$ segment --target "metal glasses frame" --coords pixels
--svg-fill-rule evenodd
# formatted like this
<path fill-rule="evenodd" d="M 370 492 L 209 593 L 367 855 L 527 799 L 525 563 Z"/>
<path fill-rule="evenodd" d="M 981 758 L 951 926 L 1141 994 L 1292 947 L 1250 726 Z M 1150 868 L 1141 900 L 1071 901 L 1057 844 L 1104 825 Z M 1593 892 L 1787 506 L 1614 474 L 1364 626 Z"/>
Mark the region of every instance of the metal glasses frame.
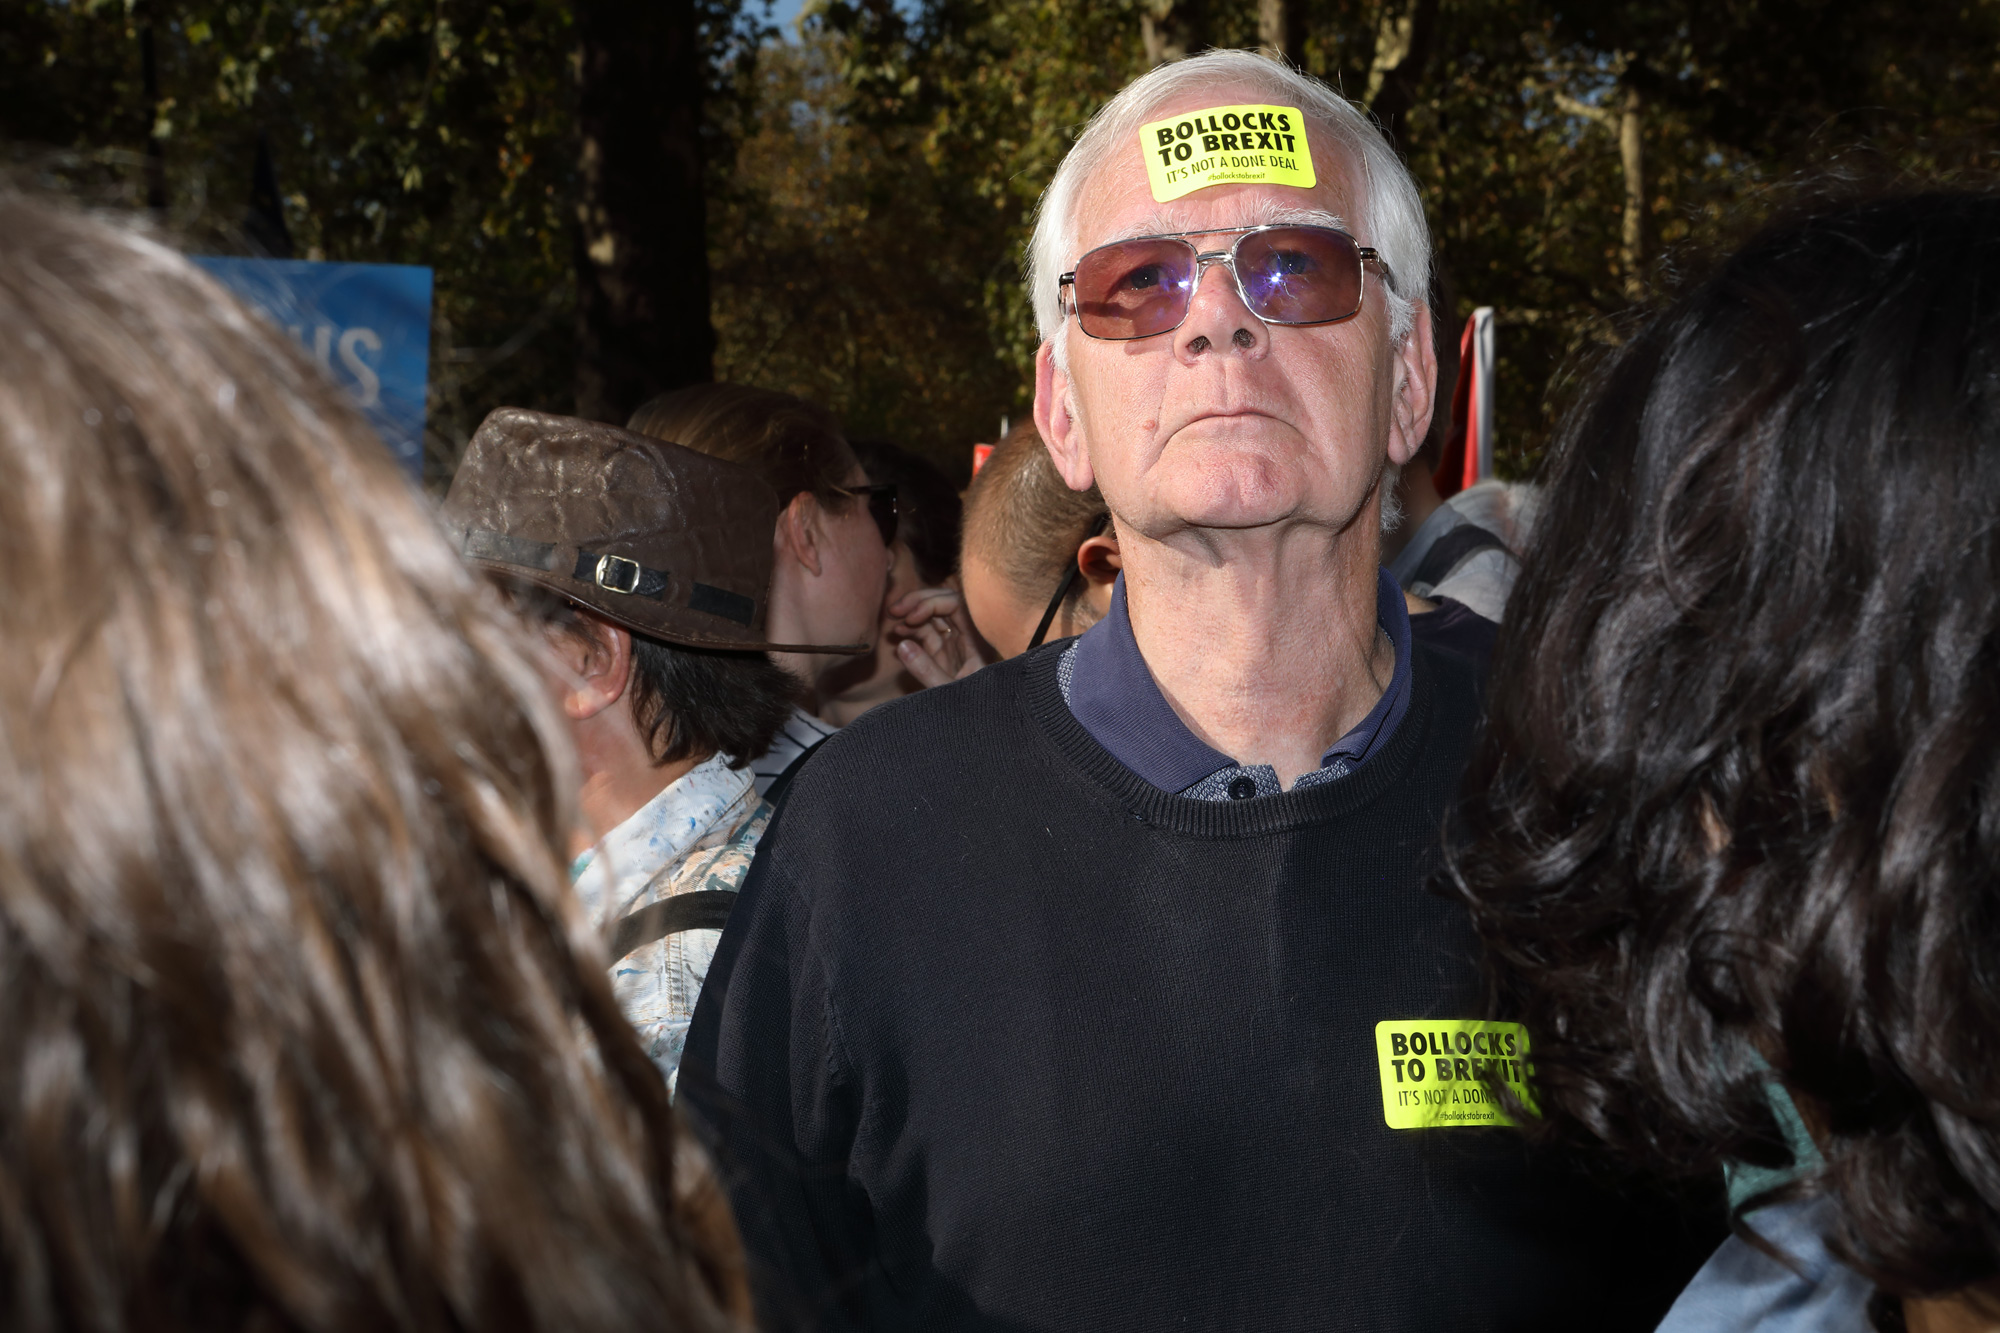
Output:
<path fill-rule="evenodd" d="M 1379 265 L 1385 282 L 1393 283 L 1393 273 L 1375 248 L 1360 245 L 1355 237 L 1342 229 L 1307 223 L 1272 223 L 1246 227 L 1210 229 L 1129 237 L 1096 247 L 1079 257 L 1079 265 L 1092 254 L 1134 241 L 1181 240 L 1195 253 L 1196 269 L 1182 316 L 1171 327 L 1127 338 L 1107 337 L 1083 329 L 1074 294 L 1075 269 L 1058 276 L 1059 302 L 1063 305 L 1065 318 L 1076 317 L 1085 336 L 1104 341 L 1133 341 L 1173 332 L 1184 324 L 1192 308 L 1193 300 L 1208 267 L 1219 262 L 1227 268 L 1240 300 L 1261 322 L 1288 327 L 1308 327 L 1339 323 L 1357 317 L 1365 307 L 1368 263 Z M 1302 321 L 1271 320 L 1256 312 L 1244 287 L 1234 254 L 1249 236 L 1278 229 L 1306 229 L 1332 233 L 1354 243 L 1361 268 L 1361 283 L 1354 312 L 1326 320 Z M 1238 237 L 1227 250 L 1202 251 L 1188 237 L 1230 235 Z"/>

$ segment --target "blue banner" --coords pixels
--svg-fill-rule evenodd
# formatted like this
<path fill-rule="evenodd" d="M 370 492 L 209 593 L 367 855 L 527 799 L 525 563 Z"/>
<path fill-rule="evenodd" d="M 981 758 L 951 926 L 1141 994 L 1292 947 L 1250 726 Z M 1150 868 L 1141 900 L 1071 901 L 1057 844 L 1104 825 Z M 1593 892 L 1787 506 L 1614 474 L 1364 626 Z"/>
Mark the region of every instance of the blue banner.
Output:
<path fill-rule="evenodd" d="M 432 294 L 432 269 L 414 266 L 190 256 L 194 261 L 304 346 L 333 381 L 348 390 L 394 455 L 415 475 L 421 477 Z"/>

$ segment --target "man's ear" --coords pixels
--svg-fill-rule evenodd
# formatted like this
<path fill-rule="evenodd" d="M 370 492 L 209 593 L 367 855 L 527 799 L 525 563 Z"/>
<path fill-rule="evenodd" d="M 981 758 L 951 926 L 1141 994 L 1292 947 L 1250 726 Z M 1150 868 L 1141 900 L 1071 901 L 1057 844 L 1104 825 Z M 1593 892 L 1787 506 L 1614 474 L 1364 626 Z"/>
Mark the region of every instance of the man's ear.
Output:
<path fill-rule="evenodd" d="M 782 559 L 787 557 L 816 577 L 821 574 L 821 510 L 815 497 L 810 492 L 800 491 L 780 514 L 774 532 L 775 555 Z"/>
<path fill-rule="evenodd" d="M 1054 364 L 1053 344 L 1045 341 L 1038 350 L 1036 360 L 1035 424 L 1060 475 L 1072 490 L 1085 491 L 1095 484 L 1081 421 L 1072 410 L 1071 382 L 1067 373 Z"/>
<path fill-rule="evenodd" d="M 1092 585 L 1107 585 L 1115 581 L 1122 568 L 1122 559 L 1114 532 L 1088 537 L 1079 547 L 1076 556 L 1078 568 L 1083 577 Z"/>
<path fill-rule="evenodd" d="M 1426 302 L 1415 302 L 1411 330 L 1395 353 L 1396 392 L 1392 407 L 1388 458 L 1399 466 L 1409 463 L 1424 443 L 1435 403 L 1436 365 L 1431 313 Z"/>
<path fill-rule="evenodd" d="M 583 721 L 600 714 L 617 703 L 628 692 L 633 664 L 630 635 L 625 630 L 584 614 L 569 628 L 552 630 L 548 635 L 550 648 L 562 666 L 566 677 L 562 700 L 565 715 L 573 721 Z"/>

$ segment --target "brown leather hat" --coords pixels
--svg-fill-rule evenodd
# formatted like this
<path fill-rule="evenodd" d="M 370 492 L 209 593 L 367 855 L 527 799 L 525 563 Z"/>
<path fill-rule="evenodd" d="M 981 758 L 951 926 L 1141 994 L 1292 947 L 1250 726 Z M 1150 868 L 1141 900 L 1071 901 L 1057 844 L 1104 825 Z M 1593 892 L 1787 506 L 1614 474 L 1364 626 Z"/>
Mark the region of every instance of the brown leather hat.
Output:
<path fill-rule="evenodd" d="M 530 580 L 637 634 L 688 647 L 843 654 L 866 652 L 868 645 L 800 645 L 767 642 L 764 636 L 778 506 L 774 492 L 748 468 L 601 423 L 505 407 L 487 416 L 469 444 L 442 507 L 441 518 L 463 557 L 475 566 Z"/>

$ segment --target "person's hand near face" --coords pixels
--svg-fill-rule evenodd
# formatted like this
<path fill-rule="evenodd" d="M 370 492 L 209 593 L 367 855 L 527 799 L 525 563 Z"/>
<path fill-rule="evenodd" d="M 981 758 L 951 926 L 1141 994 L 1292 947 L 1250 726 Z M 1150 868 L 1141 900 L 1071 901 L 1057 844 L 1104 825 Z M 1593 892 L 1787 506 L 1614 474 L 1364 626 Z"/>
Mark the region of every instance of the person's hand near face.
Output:
<path fill-rule="evenodd" d="M 907 671 L 926 688 L 962 679 L 1000 656 L 983 640 L 968 614 L 964 594 L 952 587 L 918 588 L 907 591 L 890 602 L 886 613 L 887 632 L 895 641 L 895 651 Z"/>
<path fill-rule="evenodd" d="M 881 608 L 874 652 L 841 661 L 820 673 L 820 719 L 843 727 L 873 707 L 913 691 L 960 679 L 996 658 L 967 618 L 961 595 L 954 587 L 926 587 L 910 548 L 900 540 L 891 545 L 892 559 L 889 586 Z"/>

